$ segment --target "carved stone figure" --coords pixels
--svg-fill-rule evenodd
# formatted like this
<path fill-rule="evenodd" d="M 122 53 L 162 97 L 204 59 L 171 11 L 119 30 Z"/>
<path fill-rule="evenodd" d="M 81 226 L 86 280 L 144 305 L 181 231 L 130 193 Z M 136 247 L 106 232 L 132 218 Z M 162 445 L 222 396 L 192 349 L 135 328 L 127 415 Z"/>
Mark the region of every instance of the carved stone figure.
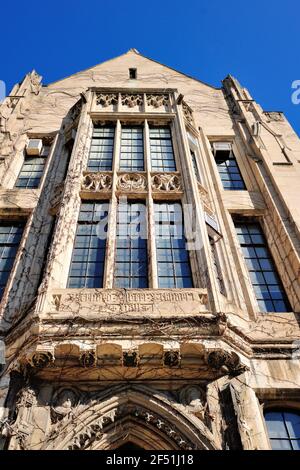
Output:
<path fill-rule="evenodd" d="M 196 385 L 190 385 L 192 386 L 187 386 L 181 389 L 179 397 L 181 403 L 187 407 L 188 409 L 202 420 L 206 419 L 205 418 L 206 404 L 206 399 L 204 391 L 200 387 Z"/>
<path fill-rule="evenodd" d="M 54 395 L 51 411 L 53 421 L 57 421 L 63 418 L 71 413 L 73 408 L 78 401 L 78 396 L 73 389 L 68 388 L 61 390 Z"/>

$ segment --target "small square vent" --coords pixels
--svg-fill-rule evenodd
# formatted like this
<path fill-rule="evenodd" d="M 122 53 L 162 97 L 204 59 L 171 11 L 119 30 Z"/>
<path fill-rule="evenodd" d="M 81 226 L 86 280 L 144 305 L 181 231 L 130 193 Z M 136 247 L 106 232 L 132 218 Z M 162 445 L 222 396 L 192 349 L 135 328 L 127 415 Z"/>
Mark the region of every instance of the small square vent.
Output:
<path fill-rule="evenodd" d="M 43 144 L 42 139 L 30 139 L 27 145 L 26 151 L 27 155 L 40 155 L 43 147 Z"/>

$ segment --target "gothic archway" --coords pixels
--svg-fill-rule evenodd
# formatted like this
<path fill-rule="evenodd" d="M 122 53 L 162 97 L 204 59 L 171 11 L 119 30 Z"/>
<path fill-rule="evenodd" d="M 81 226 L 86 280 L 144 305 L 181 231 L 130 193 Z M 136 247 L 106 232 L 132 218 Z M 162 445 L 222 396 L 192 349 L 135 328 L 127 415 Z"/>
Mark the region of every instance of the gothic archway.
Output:
<path fill-rule="evenodd" d="M 43 449 L 96 450 L 109 450 L 116 449 L 129 442 L 136 446 L 148 450 L 186 450 L 201 449 L 212 450 L 217 448 L 210 430 L 201 420 L 191 413 L 186 412 L 180 404 L 174 402 L 165 394 L 156 392 L 148 387 L 142 386 L 131 386 L 117 386 L 105 391 L 93 395 L 86 403 L 82 402 L 78 403 L 69 415 L 56 423 L 52 428 Z"/>

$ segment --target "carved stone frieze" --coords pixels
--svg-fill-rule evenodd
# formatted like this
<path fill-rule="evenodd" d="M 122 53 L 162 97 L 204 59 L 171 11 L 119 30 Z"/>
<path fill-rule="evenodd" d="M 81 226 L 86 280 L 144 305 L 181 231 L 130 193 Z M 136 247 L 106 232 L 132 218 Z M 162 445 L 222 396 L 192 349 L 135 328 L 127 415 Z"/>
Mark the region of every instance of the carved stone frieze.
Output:
<path fill-rule="evenodd" d="M 170 173 L 165 173 L 161 174 L 156 174 L 152 176 L 151 181 L 152 190 L 157 191 L 177 192 L 182 190 L 182 186 L 180 177 L 178 175 Z"/>
<path fill-rule="evenodd" d="M 48 366 L 52 363 L 54 362 L 54 358 L 51 352 L 36 352 L 31 358 L 29 362 L 31 366 L 35 368 L 40 369 L 44 368 Z"/>
<path fill-rule="evenodd" d="M 84 367 L 92 367 L 96 365 L 96 356 L 94 351 L 87 351 L 83 353 L 82 353 L 79 359 L 80 364 Z"/>
<path fill-rule="evenodd" d="M 100 105 L 105 108 L 111 105 L 114 105 L 118 103 L 118 95 L 114 93 L 98 93 L 96 99 L 96 103 Z"/>
<path fill-rule="evenodd" d="M 140 94 L 122 94 L 121 97 L 121 101 L 122 105 L 131 108 L 143 105 L 143 96 Z"/>
<path fill-rule="evenodd" d="M 117 189 L 125 191 L 142 191 L 146 190 L 147 187 L 146 176 L 138 173 L 129 173 L 127 174 L 123 174 L 118 176 L 117 185 Z"/>
<path fill-rule="evenodd" d="M 178 351 L 168 351 L 164 353 L 164 365 L 168 367 L 174 367 L 179 366 L 180 360 L 180 355 Z"/>
<path fill-rule="evenodd" d="M 92 192 L 100 191 L 111 190 L 112 186 L 112 176 L 113 175 L 105 173 L 91 172 L 83 175 L 82 183 L 81 186 L 81 190 L 86 191 L 94 191 Z"/>
<path fill-rule="evenodd" d="M 168 95 L 162 94 L 148 94 L 146 95 L 147 105 L 149 106 L 153 106 L 151 107 L 158 108 L 164 106 L 168 106 L 169 103 L 169 99 Z"/>

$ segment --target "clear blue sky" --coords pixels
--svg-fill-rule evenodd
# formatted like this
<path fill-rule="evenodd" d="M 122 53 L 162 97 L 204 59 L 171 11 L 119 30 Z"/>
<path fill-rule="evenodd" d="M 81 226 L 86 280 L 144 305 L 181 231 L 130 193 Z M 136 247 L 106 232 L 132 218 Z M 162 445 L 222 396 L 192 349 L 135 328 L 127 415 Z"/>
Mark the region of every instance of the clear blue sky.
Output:
<path fill-rule="evenodd" d="M 219 86 L 222 79 L 229 73 L 238 78 L 265 110 L 278 110 L 284 112 L 296 131 L 300 134 L 300 105 L 293 105 L 291 99 L 291 83 L 295 80 L 300 80 L 300 50 L 299 46 L 300 26 L 300 0 L 255 0 L 249 1 L 227 0 L 152 0 L 148 2 L 141 0 L 72 0 L 54 0 L 46 2 L 31 0 L 19 1 L 1 3 L 1 34 L 2 38 L 0 80 L 5 80 L 9 92 L 13 84 L 21 80 L 26 73 L 34 68 L 42 75 L 44 83 L 48 83 L 121 54 L 134 46 L 143 54 L 215 86 Z"/>

